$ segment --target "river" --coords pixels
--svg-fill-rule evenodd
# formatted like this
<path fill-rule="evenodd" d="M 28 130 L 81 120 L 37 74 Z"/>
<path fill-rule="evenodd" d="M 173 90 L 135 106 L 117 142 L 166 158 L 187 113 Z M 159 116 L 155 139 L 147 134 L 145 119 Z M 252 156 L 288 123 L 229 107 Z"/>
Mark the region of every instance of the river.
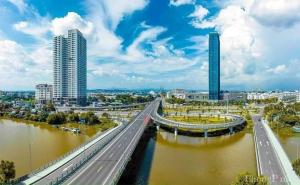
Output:
<path fill-rule="evenodd" d="M 277 134 L 277 138 L 279 138 L 279 140 L 286 153 L 291 161 L 293 161 L 300 157 L 300 133 L 293 133 L 288 135 L 280 132 L 278 133 Z M 273 132 L 276 133 L 276 131 Z"/>
<path fill-rule="evenodd" d="M 139 156 L 136 161 L 134 156 L 132 161 L 135 165 L 135 169 L 125 169 L 135 175 L 123 176 L 118 184 L 129 184 L 142 185 L 146 184 L 153 185 L 200 185 L 228 185 L 241 172 L 247 171 L 256 174 L 256 165 L 253 141 L 253 137 L 251 133 L 242 132 L 232 135 L 208 138 L 181 136 L 174 137 L 173 133 L 167 132 L 161 129 L 159 132 L 150 132 L 147 137 L 140 142 L 144 146 L 140 147 L 143 152 L 135 151 L 135 156 Z M 9 120 L 0 120 L 0 144 L 1 150 L 0 155 L 0 159 L 14 161 L 16 167 L 17 177 L 21 176 L 59 157 L 88 140 L 90 136 L 78 135 L 69 132 L 65 132 L 46 124 L 34 124 L 22 123 Z"/>
<path fill-rule="evenodd" d="M 28 173 L 33 170 L 38 168 L 51 161 L 54 160 L 75 148 L 89 139 L 89 136 L 83 135 L 76 135 L 72 133 L 68 132 L 62 131 L 47 124 L 31 124 L 25 123 L 2 119 L 0 122 L 0 160 L 6 160 L 13 161 L 15 165 L 16 171 L 16 177 L 19 177 Z"/>
<path fill-rule="evenodd" d="M 136 152 L 132 163 L 140 163 L 127 165 L 126 172 L 121 178 L 119 185 L 129 184 L 138 185 L 142 185 L 146 184 L 153 185 L 223 185 L 229 185 L 239 173 L 247 171 L 256 174 L 256 163 L 253 138 L 252 134 L 243 132 L 232 135 L 208 138 L 181 136 L 174 137 L 174 134 L 162 130 L 152 135 L 144 144 L 145 150 Z"/>

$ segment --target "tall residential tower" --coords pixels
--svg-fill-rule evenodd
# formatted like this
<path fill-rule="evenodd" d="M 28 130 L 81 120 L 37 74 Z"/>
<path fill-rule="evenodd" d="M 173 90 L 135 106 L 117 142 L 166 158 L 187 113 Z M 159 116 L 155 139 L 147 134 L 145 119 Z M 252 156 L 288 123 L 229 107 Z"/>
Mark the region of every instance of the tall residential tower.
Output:
<path fill-rule="evenodd" d="M 209 34 L 209 100 L 219 100 L 220 98 L 220 45 L 219 34 L 215 32 L 213 32 Z"/>
<path fill-rule="evenodd" d="M 86 44 L 86 40 L 78 29 L 68 30 L 68 37 L 58 36 L 54 37 L 53 46 L 54 50 L 53 54 L 54 80 L 54 86 L 53 99 L 56 104 L 61 104 L 65 103 L 69 104 L 86 105 L 87 74 L 87 65 L 86 63 L 87 59 Z"/>

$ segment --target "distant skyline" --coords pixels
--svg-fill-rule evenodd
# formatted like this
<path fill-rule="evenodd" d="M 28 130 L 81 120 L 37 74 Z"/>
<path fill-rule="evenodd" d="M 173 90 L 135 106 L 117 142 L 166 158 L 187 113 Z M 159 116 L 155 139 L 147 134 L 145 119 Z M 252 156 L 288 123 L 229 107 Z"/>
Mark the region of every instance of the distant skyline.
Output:
<path fill-rule="evenodd" d="M 300 0 L 294 0 L 287 1 L 281 0 L 230 0 L 226 1 L 216 0 L 131 0 L 130 2 L 122 0 L 85 0 L 81 1 L 67 0 L 0 0 L 0 90 L 33 90 L 35 86 L 40 83 L 53 84 L 52 49 L 52 40 L 53 36 L 62 34 L 66 35 L 68 29 L 78 28 L 87 40 L 88 89 L 109 89 L 116 88 L 125 89 L 161 88 L 169 89 L 176 88 L 208 90 L 208 32 L 215 31 L 220 32 L 221 52 L 221 90 L 245 90 L 260 89 L 273 90 L 277 89 L 284 90 L 300 89 L 300 75 L 299 71 L 300 61 Z"/>

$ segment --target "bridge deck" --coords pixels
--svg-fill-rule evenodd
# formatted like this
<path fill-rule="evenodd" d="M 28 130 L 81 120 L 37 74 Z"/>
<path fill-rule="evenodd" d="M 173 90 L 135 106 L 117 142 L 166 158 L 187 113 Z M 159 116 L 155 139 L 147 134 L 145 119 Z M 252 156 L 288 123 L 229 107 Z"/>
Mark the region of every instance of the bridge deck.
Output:
<path fill-rule="evenodd" d="M 141 112 L 135 118 L 125 129 L 119 126 L 118 128 L 112 130 L 112 134 L 105 137 L 105 135 L 100 136 L 92 142 L 86 144 L 86 148 L 82 148 L 69 156 L 67 161 L 63 160 L 36 174 L 32 177 L 20 183 L 21 184 L 36 184 L 40 185 L 51 184 L 87 184 L 91 185 L 96 184 L 111 184 L 118 179 L 137 144 L 146 126 L 145 120 L 149 115 L 157 101 L 154 101 Z M 117 129 L 122 129 L 122 132 L 116 132 Z M 114 133 L 119 133 L 116 137 Z M 103 139 L 107 141 L 103 143 Z"/>
<path fill-rule="evenodd" d="M 275 136 L 269 127 L 265 123 L 261 122 L 261 116 L 255 115 L 252 120 L 256 123 L 254 127 L 254 131 L 255 143 L 257 152 L 258 164 L 258 170 L 260 174 L 269 177 L 271 184 L 274 185 L 290 184 L 293 185 L 300 184 L 299 177 L 295 176 L 295 172 L 291 168 L 291 164 L 281 146 L 277 140 Z M 290 169 L 286 169 L 285 166 L 289 166 Z M 284 155 L 284 159 L 279 155 Z"/>
<path fill-rule="evenodd" d="M 107 184 L 114 184 L 118 179 L 126 165 L 129 159 L 131 154 L 134 150 L 146 126 L 144 122 L 145 118 L 149 115 L 153 108 L 153 102 L 143 111 L 136 118 L 129 126 L 116 137 L 100 152 L 95 156 L 86 164 L 67 179 L 63 184 L 85 184 L 94 185 Z"/>

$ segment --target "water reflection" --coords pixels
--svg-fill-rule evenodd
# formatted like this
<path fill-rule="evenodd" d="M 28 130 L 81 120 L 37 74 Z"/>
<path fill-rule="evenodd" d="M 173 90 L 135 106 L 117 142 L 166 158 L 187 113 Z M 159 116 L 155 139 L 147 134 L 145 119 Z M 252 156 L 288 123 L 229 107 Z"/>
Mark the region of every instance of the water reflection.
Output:
<path fill-rule="evenodd" d="M 252 134 L 241 132 L 234 135 L 229 135 L 218 137 L 207 138 L 182 136 L 177 134 L 176 138 L 173 133 L 168 132 L 161 130 L 148 140 L 144 154 L 138 153 L 138 155 L 143 155 L 141 161 L 134 161 L 138 163 L 140 171 L 134 171 L 129 167 L 125 168 L 132 174 L 137 174 L 135 179 L 132 179 L 132 176 L 128 175 L 123 176 L 119 184 L 136 184 L 165 185 L 169 184 L 174 185 L 191 185 L 208 184 L 206 185 L 223 184 L 229 185 L 238 173 L 246 171 L 256 173 L 256 169 L 255 154 Z M 131 181 L 127 179 L 131 177 Z M 144 171 L 143 169 L 148 169 Z M 147 178 L 142 178 L 146 176 Z"/>

